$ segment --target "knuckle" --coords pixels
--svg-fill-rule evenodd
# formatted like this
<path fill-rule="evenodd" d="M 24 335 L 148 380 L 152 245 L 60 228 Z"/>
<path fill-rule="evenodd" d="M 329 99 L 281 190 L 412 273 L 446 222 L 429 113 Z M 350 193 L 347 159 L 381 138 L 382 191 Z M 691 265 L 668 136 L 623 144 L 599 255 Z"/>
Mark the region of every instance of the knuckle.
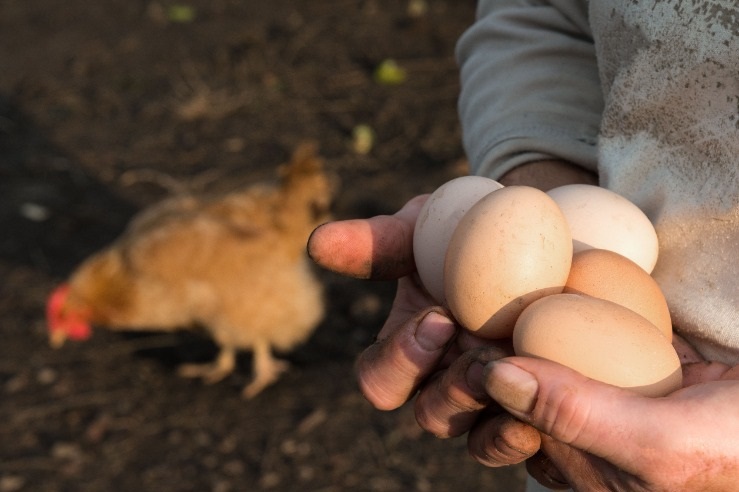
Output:
<path fill-rule="evenodd" d="M 540 437 L 537 430 L 505 414 L 500 414 L 475 427 L 471 433 L 468 442 L 468 448 L 471 455 L 484 465 L 494 467 L 510 465 L 521 463 L 536 453 L 540 447 Z"/>
<path fill-rule="evenodd" d="M 411 398 L 422 378 L 421 365 L 408 358 L 402 346 L 397 345 L 397 340 L 388 338 L 377 342 L 360 354 L 355 365 L 355 369 L 359 387 L 365 398 L 377 408 L 383 410 L 393 410 L 401 406 Z"/>
<path fill-rule="evenodd" d="M 421 404 L 417 401 L 415 408 L 415 417 L 418 424 L 423 430 L 432 434 L 438 438 L 447 438 L 452 436 L 447 422 L 436 413 L 427 407 Z"/>
<path fill-rule="evenodd" d="M 574 387 L 566 387 L 554 394 L 539 400 L 535 412 L 541 412 L 542 431 L 560 441 L 568 444 L 578 441 L 578 447 L 588 447 L 590 443 L 582 442 L 582 436 L 584 436 L 593 410 L 590 400 Z"/>
<path fill-rule="evenodd" d="M 476 400 L 456 384 L 450 384 L 449 379 L 446 375 L 434 379 L 420 392 L 416 400 L 415 409 L 417 422 L 425 430 L 439 437 L 455 437 L 463 434 L 469 430 L 475 422 L 479 413 L 485 406 Z"/>
<path fill-rule="evenodd" d="M 392 410 L 397 408 L 405 402 L 405 398 L 398 397 L 393 388 L 395 388 L 393 381 L 386 376 L 385 371 L 379 369 L 379 365 L 373 363 L 374 357 L 371 350 L 369 349 L 359 356 L 355 365 L 355 370 L 357 382 L 360 390 L 364 397 L 376 408 L 382 410 Z"/>

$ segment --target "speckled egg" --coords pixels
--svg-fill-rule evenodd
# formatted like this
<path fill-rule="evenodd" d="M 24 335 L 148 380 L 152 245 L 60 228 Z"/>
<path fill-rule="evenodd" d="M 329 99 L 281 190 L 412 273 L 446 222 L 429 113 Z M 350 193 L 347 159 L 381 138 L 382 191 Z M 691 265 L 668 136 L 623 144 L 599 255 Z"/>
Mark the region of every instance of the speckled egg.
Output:
<path fill-rule="evenodd" d="M 517 318 L 526 306 L 541 297 L 562 292 L 570 270 L 573 244 L 567 221 L 557 205 L 547 194 L 537 189 L 525 186 L 509 186 L 489 193 L 472 206 L 459 222 L 450 240 L 444 266 L 444 292 L 449 309 L 462 326 L 485 338 L 504 338 L 510 336 Z"/>
<path fill-rule="evenodd" d="M 612 251 L 597 249 L 587 249 L 574 254 L 571 269 L 564 289 L 564 293 L 577 293 L 608 300 L 629 308 L 642 316 L 652 323 L 670 340 L 672 339 L 672 327 L 671 318 L 667 302 L 658 284 L 649 274 L 628 258 Z"/>
<path fill-rule="evenodd" d="M 648 320 L 631 310 L 613 302 L 588 296 L 572 294 L 558 294 L 539 299 L 524 310 L 516 323 L 513 335 L 514 350 L 517 355 L 543 358 L 569 367 L 592 379 L 633 390 L 647 396 L 662 396 L 680 388 L 682 384 L 682 372 L 679 358 L 668 339 Z"/>

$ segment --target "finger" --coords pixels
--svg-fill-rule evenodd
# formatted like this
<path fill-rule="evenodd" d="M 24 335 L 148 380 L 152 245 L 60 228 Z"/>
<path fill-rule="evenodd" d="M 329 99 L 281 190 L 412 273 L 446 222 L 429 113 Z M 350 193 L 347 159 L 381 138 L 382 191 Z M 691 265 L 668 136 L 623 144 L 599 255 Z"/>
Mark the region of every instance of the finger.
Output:
<path fill-rule="evenodd" d="M 419 384 L 434 371 L 455 337 L 456 327 L 449 318 L 444 315 L 440 308 L 430 308 L 418 314 L 395 330 L 366 349 L 358 358 L 356 368 L 359 387 L 367 399 L 378 409 L 391 410 L 399 407 L 409 400 L 415 393 Z"/>
<path fill-rule="evenodd" d="M 689 490 L 731 490 L 736 481 L 736 443 L 725 436 L 739 434 L 739 421 L 735 418 L 739 384 L 734 380 L 713 381 L 684 388 L 662 398 L 652 398 L 592 380 L 563 366 L 546 360 L 522 357 L 514 357 L 492 362 L 486 366 L 486 391 L 510 413 L 543 432 L 542 449 L 575 490 L 603 490 L 606 484 L 614 490 L 646 490 L 652 483 L 657 490 L 683 490 L 685 484 L 694 485 Z"/>
<path fill-rule="evenodd" d="M 464 353 L 485 348 L 493 348 L 501 354 L 500 358 L 514 355 L 512 341 L 510 338 L 502 339 L 489 339 L 478 337 L 475 333 L 465 329 L 460 329 L 455 339 L 454 343 L 449 349 L 441 365 L 444 369 L 450 365 Z"/>
<path fill-rule="evenodd" d="M 322 267 L 340 274 L 356 278 L 385 280 L 399 278 L 415 271 L 412 242 L 415 223 L 421 208 L 429 195 L 421 195 L 412 199 L 393 215 L 386 215 L 369 218 L 331 222 L 321 225 L 312 232 L 307 245 L 308 254 L 315 263 Z"/>
<path fill-rule="evenodd" d="M 732 373 L 735 373 L 730 366 L 719 362 L 702 361 L 682 365 L 683 380 L 682 385 L 686 387 L 701 383 L 723 379 L 731 379 Z"/>
<path fill-rule="evenodd" d="M 489 418 L 482 418 L 478 424 L 471 430 L 468 436 L 468 449 L 472 457 L 485 466 L 496 467 L 518 464 L 528 459 L 539 450 L 541 441 L 539 432 L 531 426 L 520 421 L 506 412 L 494 414 Z"/>
<path fill-rule="evenodd" d="M 663 429 L 674 416 L 665 405 L 664 399 L 642 397 L 636 393 L 592 380 L 564 366 L 541 359 L 514 357 L 492 362 L 486 368 L 486 391 L 501 405 L 512 414 L 557 441 L 606 459 L 627 471 L 644 466 L 642 450 L 653 448 L 655 442 L 664 441 Z"/>
<path fill-rule="evenodd" d="M 412 275 L 399 278 L 397 284 L 396 293 L 393 302 L 392 308 L 377 338 L 381 339 L 385 338 L 393 333 L 408 320 L 435 303 L 420 285 L 420 281 L 416 275 Z M 441 307 L 437 305 L 438 311 L 451 320 L 451 316 Z"/>
<path fill-rule="evenodd" d="M 687 387 L 704 382 L 713 381 L 726 378 L 731 378 L 730 366 L 719 362 L 711 361 L 706 361 L 685 339 L 674 333 L 672 343 L 680 359 L 682 366 L 683 379 L 682 386 Z"/>
<path fill-rule="evenodd" d="M 721 379 L 724 380 L 738 380 L 739 378 L 739 366 L 734 366 L 728 369 L 721 375 Z"/>
<path fill-rule="evenodd" d="M 673 333 L 672 343 L 674 348 L 679 357 L 682 364 L 687 364 L 701 362 L 705 360 L 686 340 L 676 333 Z"/>
<path fill-rule="evenodd" d="M 469 431 L 477 419 L 478 415 L 491 401 L 483 386 L 483 370 L 486 362 L 506 356 L 504 352 L 493 347 L 465 353 L 456 360 L 437 377 L 423 387 L 415 400 L 416 420 L 423 429 L 441 438 L 459 436 Z"/>
<path fill-rule="evenodd" d="M 546 435 L 542 435 L 541 452 L 532 463 L 527 462 L 527 471 L 543 485 L 554 490 L 568 489 L 583 490 L 652 490 L 642 478 L 612 465 L 602 458 L 557 441 Z M 665 490 L 674 490 L 670 488 Z"/>
<path fill-rule="evenodd" d="M 526 461 L 526 470 L 535 480 L 545 487 L 552 490 L 565 490 L 571 488 L 562 474 L 549 457 L 544 452 L 539 452 Z"/>

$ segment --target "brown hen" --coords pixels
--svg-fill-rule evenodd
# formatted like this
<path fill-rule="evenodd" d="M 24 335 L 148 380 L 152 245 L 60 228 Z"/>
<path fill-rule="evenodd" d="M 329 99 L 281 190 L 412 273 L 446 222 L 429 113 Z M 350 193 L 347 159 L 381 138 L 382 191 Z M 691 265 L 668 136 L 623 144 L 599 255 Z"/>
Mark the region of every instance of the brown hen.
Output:
<path fill-rule="evenodd" d="M 205 328 L 220 348 L 219 356 L 210 364 L 186 364 L 179 367 L 179 374 L 188 377 L 200 377 L 209 383 L 218 382 L 234 370 L 238 350 L 253 350 L 253 379 L 243 390 L 243 397 L 251 398 L 276 380 L 287 367 L 286 362 L 275 358 L 271 350 L 287 351 L 306 340 L 324 317 L 323 289 L 305 254 L 305 245 L 311 231 L 327 219 L 335 184 L 334 179 L 326 173 L 313 145 L 304 143 L 295 151 L 290 162 L 280 168 L 278 185 L 260 184 L 216 198 L 173 197 L 143 211 L 132 220 L 124 234 L 111 245 L 87 259 L 73 273 L 68 282 L 56 288 L 48 300 L 47 311 L 50 341 L 58 347 L 67 339 L 86 339 L 90 334 L 91 325 L 117 330 L 153 330 L 170 331 L 197 326 Z"/>

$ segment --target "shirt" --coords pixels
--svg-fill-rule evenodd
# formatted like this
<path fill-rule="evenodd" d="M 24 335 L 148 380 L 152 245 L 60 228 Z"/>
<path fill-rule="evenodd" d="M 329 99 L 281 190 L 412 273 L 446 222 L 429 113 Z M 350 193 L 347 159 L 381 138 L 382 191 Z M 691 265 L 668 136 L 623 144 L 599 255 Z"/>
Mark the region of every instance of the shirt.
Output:
<path fill-rule="evenodd" d="M 654 224 L 660 243 L 659 259 L 652 274 L 665 294 L 676 331 L 686 338 L 705 358 L 733 365 L 739 364 L 739 174 L 739 5 L 730 1 L 635 1 L 629 0 L 555 1 L 482 0 L 478 5 L 477 20 L 460 38 L 457 48 L 462 87 L 459 104 L 465 149 L 474 173 L 496 179 L 521 163 L 556 158 L 569 161 L 598 173 L 600 185 L 619 193 L 640 207 Z"/>

